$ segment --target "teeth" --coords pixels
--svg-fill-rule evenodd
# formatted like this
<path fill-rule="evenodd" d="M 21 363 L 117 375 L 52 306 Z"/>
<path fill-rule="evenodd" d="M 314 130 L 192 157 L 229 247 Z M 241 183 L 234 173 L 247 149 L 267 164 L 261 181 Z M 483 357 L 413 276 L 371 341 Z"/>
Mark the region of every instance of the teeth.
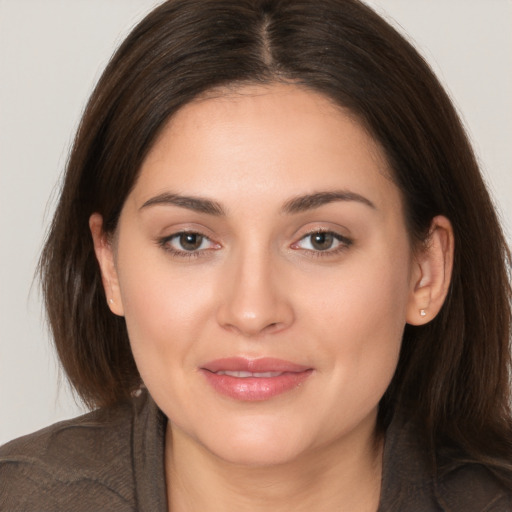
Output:
<path fill-rule="evenodd" d="M 247 378 L 251 377 L 256 378 L 268 378 L 280 376 L 284 372 L 254 372 L 256 373 L 245 371 L 219 371 L 215 373 L 218 375 L 225 375 L 240 378 Z"/>

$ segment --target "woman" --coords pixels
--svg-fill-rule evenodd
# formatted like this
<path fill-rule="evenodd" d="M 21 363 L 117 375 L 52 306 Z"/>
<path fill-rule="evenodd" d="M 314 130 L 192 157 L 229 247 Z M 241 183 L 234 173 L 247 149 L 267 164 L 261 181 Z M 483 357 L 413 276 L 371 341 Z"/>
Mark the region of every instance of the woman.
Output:
<path fill-rule="evenodd" d="M 416 51 L 371 10 L 355 0 L 297 1 L 171 1 L 164 3 L 137 26 L 113 57 L 89 102 L 73 148 L 60 201 L 41 261 L 43 288 L 58 353 L 69 378 L 86 403 L 98 410 L 5 445 L 0 452 L 1 503 L 8 510 L 278 510 L 509 510 L 512 505 L 510 390 L 510 287 L 506 273 L 511 259 L 468 141 L 449 99 Z"/>

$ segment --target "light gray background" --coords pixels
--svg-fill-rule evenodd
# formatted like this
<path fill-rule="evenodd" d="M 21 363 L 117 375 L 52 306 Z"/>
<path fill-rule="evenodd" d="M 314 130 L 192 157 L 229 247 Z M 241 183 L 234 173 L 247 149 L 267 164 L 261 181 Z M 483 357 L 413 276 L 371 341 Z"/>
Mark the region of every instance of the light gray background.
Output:
<path fill-rule="evenodd" d="M 78 121 L 88 95 L 113 51 L 134 24 L 159 1 L 154 0 L 0 0 L 0 371 L 0 443 L 84 411 L 74 401 L 58 369 L 44 323 L 37 284 L 32 285 L 34 270 L 47 226 L 54 208 L 58 184 Z M 429 61 L 448 89 L 466 124 L 511 240 L 512 224 L 512 25 L 512 2 L 508 0 L 374 0 L 368 2 L 406 33 Z"/>

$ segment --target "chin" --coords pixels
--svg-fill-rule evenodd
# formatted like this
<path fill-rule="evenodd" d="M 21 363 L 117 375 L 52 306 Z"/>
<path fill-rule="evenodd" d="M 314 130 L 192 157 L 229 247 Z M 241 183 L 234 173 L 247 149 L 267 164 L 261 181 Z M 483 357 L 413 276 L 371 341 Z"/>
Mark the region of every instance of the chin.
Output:
<path fill-rule="evenodd" d="M 252 467 L 261 467 L 285 464 L 297 459 L 307 451 L 309 446 L 296 427 L 292 430 L 270 424 L 251 422 L 249 429 L 240 425 L 222 430 L 223 434 L 214 435 L 211 431 L 198 438 L 199 442 L 209 451 L 217 457 L 230 464 Z"/>
<path fill-rule="evenodd" d="M 213 454 L 225 462 L 233 465 L 257 468 L 282 465 L 292 462 L 300 457 L 302 450 L 290 445 L 286 446 L 282 445 L 278 446 L 271 442 L 250 444 L 246 442 L 233 444 L 221 447 L 217 446 L 211 449 Z"/>

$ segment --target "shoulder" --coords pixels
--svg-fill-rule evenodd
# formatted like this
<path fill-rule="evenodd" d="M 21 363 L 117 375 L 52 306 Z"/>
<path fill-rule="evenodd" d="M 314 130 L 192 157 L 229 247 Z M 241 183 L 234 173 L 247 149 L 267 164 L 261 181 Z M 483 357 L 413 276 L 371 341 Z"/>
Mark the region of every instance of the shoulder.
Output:
<path fill-rule="evenodd" d="M 61 422 L 29 435 L 10 442 L 0 448 L 0 510 L 34 510 L 42 508 L 46 510 L 90 510 L 95 507 L 111 510 L 132 510 L 134 501 L 133 492 L 133 476 L 129 469 L 131 465 L 131 427 L 133 415 L 133 405 L 129 403 L 106 409 L 101 409 L 68 421 Z M 87 506 L 81 500 L 88 495 Z"/>
<path fill-rule="evenodd" d="M 506 488 L 494 474 L 485 466 L 457 456 L 438 458 L 433 456 L 427 448 L 414 424 L 406 421 L 394 420 L 388 429 L 385 447 L 383 472 L 383 491 L 386 506 L 378 510 L 412 510 L 424 512 L 456 511 L 475 512 L 508 512 L 512 510 L 512 491 Z"/>
<path fill-rule="evenodd" d="M 436 492 L 439 503 L 443 505 L 443 510 L 457 510 L 495 512 L 508 512 L 512 510 L 512 490 L 508 489 L 485 465 L 476 462 L 459 460 L 456 459 L 440 470 L 436 483 Z"/>

